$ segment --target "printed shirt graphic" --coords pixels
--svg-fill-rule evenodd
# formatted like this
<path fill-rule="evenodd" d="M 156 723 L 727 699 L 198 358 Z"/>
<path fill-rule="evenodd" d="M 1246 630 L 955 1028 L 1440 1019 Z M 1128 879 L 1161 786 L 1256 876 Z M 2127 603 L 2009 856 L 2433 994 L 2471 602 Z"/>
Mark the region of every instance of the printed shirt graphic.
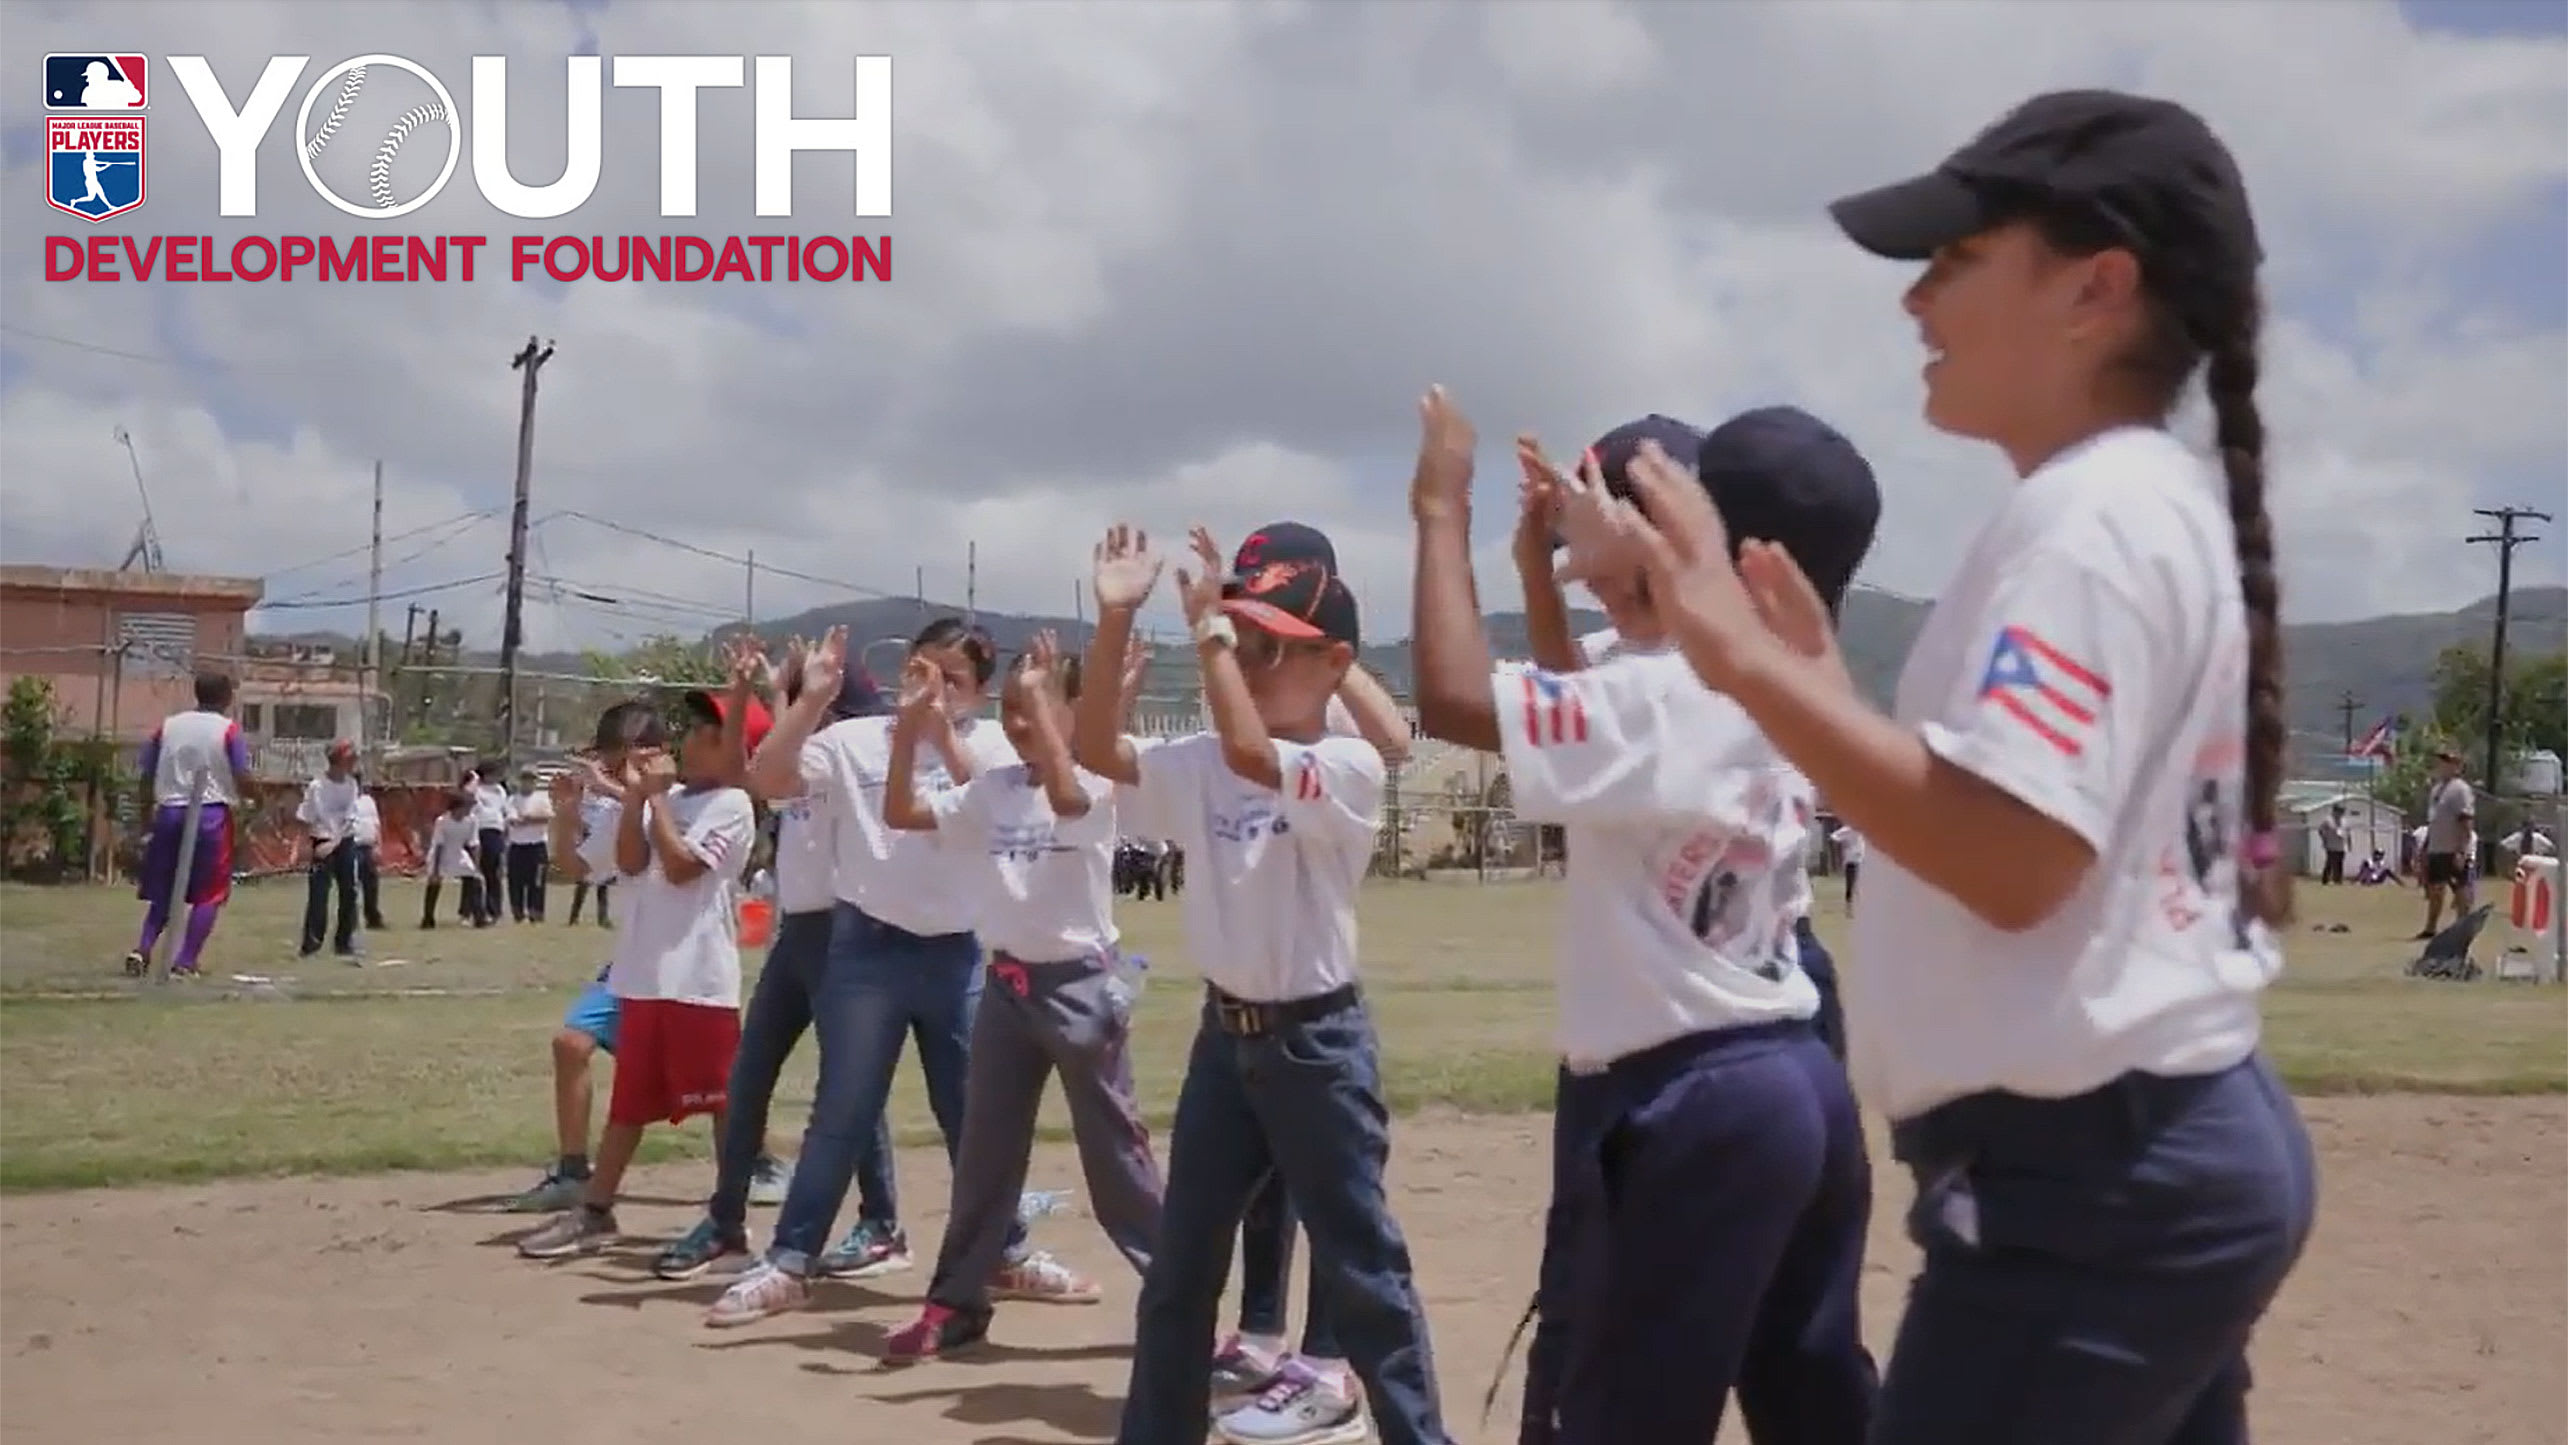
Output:
<path fill-rule="evenodd" d="M 1519 818 L 1564 826 L 1569 852 L 1556 962 L 1559 1050 L 1573 1067 L 1593 1067 L 1691 1033 L 1816 1015 L 1819 995 L 1801 970 L 1795 926 L 1811 907 L 1806 858 L 1814 824 L 1813 792 L 1731 699 L 1705 689 L 1680 656 L 1654 652 L 1621 654 L 1569 675 L 1502 667 L 1492 677 L 1506 765 Z"/>
<path fill-rule="evenodd" d="M 1080 769 L 1075 776 L 1091 806 L 1080 818 L 1060 819 L 1026 764 L 1012 763 L 985 771 L 960 788 L 946 788 L 928 796 L 950 867 L 972 876 L 970 886 L 979 906 L 973 928 L 986 948 L 1029 962 L 1055 962 L 1104 956 L 1119 940 L 1113 918 L 1113 852 L 1117 835 L 1115 788 L 1110 781 Z"/>
<path fill-rule="evenodd" d="M 1218 736 L 1201 733 L 1168 740 L 1135 740 L 1140 781 L 1117 794 L 1123 825 L 1138 835 L 1167 839 L 1186 856 L 1187 886 L 1180 898 L 1190 957 L 1208 981 L 1232 996 L 1255 1002 L 1280 1002 L 1325 994 L 1357 979 L 1355 896 L 1372 858 L 1380 823 L 1386 771 L 1378 750 L 1360 738 L 1332 735 L 1310 744 L 1276 741 L 1282 785 L 1269 789 L 1242 778 L 1224 761 Z"/>
<path fill-rule="evenodd" d="M 739 882 L 755 839 L 754 808 L 745 790 L 722 787 L 697 790 L 673 790 L 643 805 L 665 809 L 688 849 L 707 869 L 685 883 L 670 882 L 655 851 L 648 867 L 617 892 L 616 932 L 607 983 L 618 998 L 660 999 L 723 1007 L 738 1007 L 741 980 L 736 911 Z"/>
<path fill-rule="evenodd" d="M 155 730 L 142 752 L 141 772 L 152 779 L 156 806 L 184 806 L 189 800 L 191 781 L 201 768 L 206 789 L 203 801 L 238 806 L 236 773 L 246 773 L 250 766 L 246 742 L 236 721 L 220 713 L 193 710 L 170 716 Z"/>
<path fill-rule="evenodd" d="M 431 829 L 428 847 L 429 878 L 440 880 L 453 880 L 479 876 L 470 850 L 477 846 L 478 833 L 468 816 L 459 817 L 450 813 L 438 815 Z"/>
<path fill-rule="evenodd" d="M 1896 712 L 1943 761 L 1974 774 L 2079 836 L 2097 855 L 2081 884 L 2049 918 L 2017 934 L 1993 928 L 1887 855 L 1868 861 L 1846 987 L 1849 1016 L 1897 1018 L 1899 1028 L 1854 1029 L 1849 1044 L 1859 1090 L 1897 1119 L 1967 1093 L 1998 1087 L 2042 1098 L 2081 1093 L 2133 1068 L 2172 1074 L 2208 1072 L 2247 1057 L 2260 1035 L 2256 997 L 2280 966 L 2271 936 L 2243 916 L 2236 859 L 2243 824 L 2246 624 L 2222 481 L 2179 441 L 2158 429 L 2124 428 L 2075 446 L 2027 477 L 1973 545 L 1915 641 L 1899 686 Z"/>
<path fill-rule="evenodd" d="M 852 903 L 873 918 L 928 937 L 970 931 L 977 905 L 933 834 L 893 831 L 882 819 L 882 797 L 888 781 L 892 716 L 841 720 L 807 741 L 800 759 L 801 778 L 816 815 L 830 827 L 835 898 Z M 996 723 L 975 717 L 957 725 L 959 738 L 978 771 L 1016 762 L 1016 755 Z M 922 741 L 914 759 L 913 784 L 925 794 L 950 785 L 951 777 L 936 749 Z"/>

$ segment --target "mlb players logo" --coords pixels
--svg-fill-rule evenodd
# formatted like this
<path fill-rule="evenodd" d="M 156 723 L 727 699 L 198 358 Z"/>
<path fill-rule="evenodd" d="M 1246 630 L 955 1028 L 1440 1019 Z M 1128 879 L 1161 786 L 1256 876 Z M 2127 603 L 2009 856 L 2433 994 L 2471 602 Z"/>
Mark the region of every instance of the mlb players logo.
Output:
<path fill-rule="evenodd" d="M 55 54 L 45 57 L 45 108 L 53 111 L 80 110 L 138 112 L 148 107 L 145 58 L 139 55 Z"/>
<path fill-rule="evenodd" d="M 94 223 L 138 208 L 146 198 L 145 120 L 142 114 L 148 100 L 145 59 L 141 55 L 57 54 L 45 56 L 46 160 L 49 204 L 55 209 Z"/>

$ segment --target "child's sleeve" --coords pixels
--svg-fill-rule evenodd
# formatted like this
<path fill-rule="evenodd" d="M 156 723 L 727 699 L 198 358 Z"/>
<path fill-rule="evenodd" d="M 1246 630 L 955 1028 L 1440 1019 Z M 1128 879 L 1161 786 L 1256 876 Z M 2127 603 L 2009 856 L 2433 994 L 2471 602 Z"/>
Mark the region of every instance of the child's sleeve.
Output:
<path fill-rule="evenodd" d="M 949 842 L 984 843 L 990 830 L 990 773 L 979 773 L 961 785 L 939 788 L 929 792 L 924 802 L 936 821 L 938 838 Z"/>
<path fill-rule="evenodd" d="M 1713 810 L 1726 778 L 1773 766 L 1770 750 L 1747 716 L 1731 700 L 1711 692 L 1672 654 L 1623 655 L 1567 675 L 1533 668 L 1498 670 L 1492 684 L 1513 807 L 1521 820 L 1554 824 L 1636 823 L 1702 818 Z"/>
<path fill-rule="evenodd" d="M 615 842 L 620 815 L 620 805 L 598 809 L 577 849 L 578 856 L 593 878 L 602 881 L 611 881 L 624 875 L 617 862 Z"/>
<path fill-rule="evenodd" d="M 1296 827 L 1314 829 L 1331 838 L 1369 840 L 1379 827 L 1387 771 L 1378 750 L 1363 739 L 1331 735 L 1309 745 L 1276 740 L 1283 814 Z"/>
<path fill-rule="evenodd" d="M 725 788 L 714 794 L 681 839 L 689 850 L 714 873 L 734 876 L 746 865 L 755 839 L 755 811 L 746 792 L 737 788 Z"/>
<path fill-rule="evenodd" d="M 2102 850 L 2136 773 L 2152 752 L 2147 710 L 2168 644 L 2158 614 L 2108 569 L 2113 548 L 2092 559 L 2061 543 L 2009 563 L 2005 578 L 1971 625 L 1978 638 L 1970 657 L 1975 670 L 1960 680 L 1941 710 L 1920 727 L 1924 742 L 1936 755 L 1998 787 Z M 2225 697 L 2244 695 L 2244 645 L 2203 683 Z"/>

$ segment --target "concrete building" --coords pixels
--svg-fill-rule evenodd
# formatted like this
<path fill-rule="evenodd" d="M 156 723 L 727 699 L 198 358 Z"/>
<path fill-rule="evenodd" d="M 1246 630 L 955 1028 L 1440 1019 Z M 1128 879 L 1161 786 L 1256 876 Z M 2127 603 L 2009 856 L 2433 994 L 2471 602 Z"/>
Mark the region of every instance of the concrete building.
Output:
<path fill-rule="evenodd" d="M 22 676 L 39 676 L 51 683 L 63 729 L 139 743 L 167 714 L 192 706 L 193 675 L 202 666 L 238 673 L 246 646 L 246 615 L 264 596 L 260 579 L 9 564 L 0 568 L 0 687 Z"/>
<path fill-rule="evenodd" d="M 343 655 L 335 648 L 300 643 L 250 642 L 247 657 L 231 670 L 237 681 L 236 717 L 250 746 L 254 770 L 262 777 L 301 777 L 320 771 L 330 742 L 379 743 L 387 736 L 388 700 L 380 688 L 369 696 L 363 685 L 361 659 Z"/>

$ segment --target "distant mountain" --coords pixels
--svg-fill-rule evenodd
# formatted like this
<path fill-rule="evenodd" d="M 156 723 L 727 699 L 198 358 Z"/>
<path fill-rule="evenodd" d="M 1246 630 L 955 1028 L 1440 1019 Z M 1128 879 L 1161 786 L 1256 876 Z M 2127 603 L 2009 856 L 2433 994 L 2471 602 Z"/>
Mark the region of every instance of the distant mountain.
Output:
<path fill-rule="evenodd" d="M 2330 739 L 2342 733 L 2341 697 L 2349 692 L 2361 701 L 2355 724 L 2358 732 L 2383 716 L 2402 712 L 2421 714 L 2431 706 L 2433 662 L 2446 647 L 2488 644 L 2496 605 L 2492 596 L 2453 612 L 2378 617 L 2352 622 L 2298 625 L 2287 629 L 2293 727 L 2308 735 Z M 1856 678 L 1873 697 L 1886 701 L 1925 613 L 1925 605 L 1869 591 L 1850 597 L 1842 627 L 1843 646 Z M 844 625 L 859 649 L 905 641 L 929 620 L 961 609 L 912 599 L 878 599 L 826 607 L 758 624 L 756 631 L 772 641 L 817 634 Z M 2517 588 L 2511 606 L 2509 651 L 2517 656 L 2557 651 L 2568 645 L 2568 587 Z M 1076 618 L 982 612 L 977 620 L 1006 652 L 1023 648 L 1040 629 L 1051 628 L 1065 639 L 1085 639 L 1087 626 Z M 1366 647 L 1363 660 L 1397 691 L 1406 692 L 1411 678 L 1410 647 L 1406 640 Z M 1155 695 L 1188 695 L 1193 691 L 1193 668 L 1173 649 L 1161 659 L 1147 687 Z M 1493 649 L 1502 657 L 1528 653 L 1524 616 L 1512 611 L 1488 617 Z M 528 654 L 521 663 L 530 672 L 577 673 L 585 666 L 578 654 Z M 1577 610 L 1573 625 L 1582 632 L 1605 626 L 1602 614 Z M 297 633 L 299 641 L 342 644 L 353 658 L 353 640 Z M 471 650 L 466 661 L 487 664 L 492 654 Z"/>

